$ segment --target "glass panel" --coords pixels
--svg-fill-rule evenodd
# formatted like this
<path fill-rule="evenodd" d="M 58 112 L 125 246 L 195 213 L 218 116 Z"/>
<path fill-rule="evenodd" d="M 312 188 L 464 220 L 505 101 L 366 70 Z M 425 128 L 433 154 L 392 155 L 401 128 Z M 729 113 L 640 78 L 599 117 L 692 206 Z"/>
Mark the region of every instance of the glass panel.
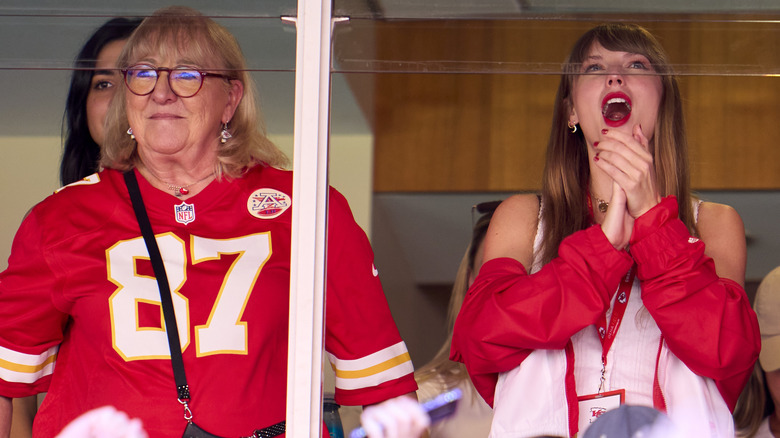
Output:
<path fill-rule="evenodd" d="M 147 0 L 122 1 L 118 0 L 83 0 L 79 1 L 67 0 L 37 0 L 33 2 L 25 0 L 5 0 L 0 7 L 0 15 L 23 17 L 34 16 L 65 16 L 74 17 L 78 16 L 93 17 L 134 16 L 145 16 L 162 7 L 173 5 L 180 5 L 194 8 L 211 17 L 236 17 L 271 18 L 283 16 L 295 16 L 297 12 L 297 0 L 278 0 L 255 2 L 248 2 L 244 0 L 223 0 L 217 3 L 206 0 L 193 0 L 171 1 Z"/>
<path fill-rule="evenodd" d="M 515 192 L 539 190 L 554 100 L 563 61 L 573 43 L 583 32 L 601 22 L 630 22 L 645 26 L 661 41 L 679 78 L 688 132 L 693 186 L 704 199 L 731 205 L 741 213 L 748 233 L 747 289 L 750 297 L 763 276 L 779 263 L 780 239 L 767 217 L 774 217 L 774 206 L 780 205 L 780 164 L 773 127 L 780 114 L 780 7 L 772 0 L 729 1 L 667 0 L 648 2 L 513 0 L 437 0 L 422 2 L 410 0 L 335 0 L 334 16 L 350 18 L 334 25 L 332 70 L 346 82 L 369 129 L 373 146 L 371 236 L 388 298 L 417 368 L 429 361 L 444 341 L 445 309 L 458 264 L 471 234 L 471 206 L 480 201 L 505 198 Z M 331 144 L 348 131 L 347 122 L 333 118 Z M 349 106 L 334 92 L 332 110 L 334 114 Z"/>
<path fill-rule="evenodd" d="M 125 14 L 123 9 L 104 5 L 100 8 L 70 8 L 57 1 L 59 14 L 43 14 L 47 9 L 37 6 L 24 9 L 20 6 L 6 5 L 0 8 L 0 40 L 14 43 L 0 46 L 0 92 L 4 97 L 0 103 L 0 111 L 6 115 L 0 122 L 0 134 L 5 135 L 59 135 L 62 112 L 75 56 L 91 33 L 111 17 L 149 14 L 157 8 L 136 6 Z M 254 71 L 263 106 L 275 109 L 265 113 L 270 131 L 291 134 L 295 57 L 295 27 L 272 14 L 281 10 L 289 11 L 289 7 L 280 7 L 281 2 L 271 11 L 261 14 L 257 6 L 245 7 L 233 10 L 222 7 L 216 20 L 227 27 L 237 38 L 247 59 L 248 68 Z"/>
<path fill-rule="evenodd" d="M 660 40 L 669 53 L 673 67 L 678 75 L 780 75 L 780 15 L 671 15 L 650 17 L 644 16 L 611 17 L 522 17 L 514 19 L 404 20 L 381 21 L 366 19 L 355 19 L 337 23 L 334 35 L 334 70 L 340 72 L 419 73 L 560 74 L 563 59 L 576 38 L 596 24 L 607 21 L 627 21 L 646 27 Z"/>
<path fill-rule="evenodd" d="M 8 0 L 0 4 L 0 70 L 0 134 L 0 181 L 2 187 L 0 195 L 0 271 L 6 268 L 12 238 L 25 214 L 34 204 L 50 194 L 60 186 L 58 172 L 62 148 L 61 135 L 66 96 L 74 66 L 74 58 L 90 35 L 105 22 L 114 17 L 144 17 L 163 6 L 177 4 L 193 7 L 227 27 L 238 39 L 258 88 L 258 96 L 270 137 L 292 157 L 292 146 L 296 37 L 296 26 L 280 18 L 297 15 L 297 0 L 248 1 L 229 0 L 217 2 L 197 0 L 169 1 L 68 0 L 36 1 Z"/>
<path fill-rule="evenodd" d="M 446 19 L 450 18 L 467 19 L 508 19 L 538 16 L 541 20 L 568 16 L 577 16 L 584 18 L 593 14 L 599 14 L 601 19 L 618 14 L 673 14 L 677 13 L 698 14 L 723 13 L 737 14 L 758 12 L 777 13 L 778 7 L 774 0 L 754 0 L 739 2 L 728 0 L 711 1 L 701 0 L 678 1 L 674 0 L 662 0 L 651 2 L 634 0 L 617 3 L 610 0 L 590 0 L 586 1 L 558 0 L 432 0 L 423 2 L 415 0 L 334 0 L 334 16 L 379 20 L 415 19 Z"/>

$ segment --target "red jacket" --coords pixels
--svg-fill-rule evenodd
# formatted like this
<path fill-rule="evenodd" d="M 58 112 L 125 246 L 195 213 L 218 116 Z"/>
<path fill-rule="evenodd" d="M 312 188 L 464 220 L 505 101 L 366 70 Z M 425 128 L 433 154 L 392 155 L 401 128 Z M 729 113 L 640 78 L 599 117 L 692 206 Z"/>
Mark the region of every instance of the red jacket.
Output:
<path fill-rule="evenodd" d="M 477 279 L 468 292 L 454 327 L 451 359 L 465 363 L 475 387 L 487 402 L 492 405 L 498 373 L 514 369 L 535 349 L 563 349 L 573 334 L 597 321 L 606 311 L 622 277 L 635 261 L 641 283 L 643 303 L 656 322 L 672 352 L 696 374 L 713 379 L 729 409 L 733 409 L 760 351 L 760 336 L 757 320 L 743 288 L 733 281 L 718 277 L 712 259 L 704 255 L 704 243 L 690 235 L 685 225 L 677 217 L 677 200 L 670 196 L 635 221 L 629 251 L 617 251 L 597 225 L 568 236 L 559 246 L 559 256 L 531 276 L 517 260 L 506 258 L 494 259 L 484 264 Z"/>

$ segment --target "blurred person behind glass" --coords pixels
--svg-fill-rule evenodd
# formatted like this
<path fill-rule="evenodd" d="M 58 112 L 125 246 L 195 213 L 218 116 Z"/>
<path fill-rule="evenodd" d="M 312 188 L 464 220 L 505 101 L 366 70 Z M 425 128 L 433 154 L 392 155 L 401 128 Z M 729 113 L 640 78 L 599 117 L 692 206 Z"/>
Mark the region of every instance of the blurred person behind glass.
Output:
<path fill-rule="evenodd" d="M 100 149 L 104 141 L 105 120 L 108 107 L 115 92 L 123 88 L 122 72 L 117 69 L 116 62 L 119 55 L 130 35 L 141 22 L 139 18 L 134 19 L 119 17 L 108 21 L 95 31 L 82 48 L 76 58 L 72 75 L 63 118 L 63 153 L 60 168 L 60 179 L 63 186 L 79 180 L 99 170 Z"/>
<path fill-rule="evenodd" d="M 494 211 L 500 201 L 477 204 L 472 208 L 476 213 L 481 214 L 473 225 L 471 239 L 459 266 L 452 289 L 447 315 L 448 331 L 447 338 L 433 359 L 414 373 L 419 387 L 417 394 L 422 401 L 431 399 L 442 393 L 459 387 L 463 394 L 454 414 L 432 425 L 430 431 L 430 438 L 444 438 L 467 437 L 471 438 L 488 437 L 492 416 L 492 409 L 477 393 L 463 364 L 449 360 L 453 326 L 468 288 L 473 282 L 482 263 L 483 241 Z"/>
<path fill-rule="evenodd" d="M 762 338 L 762 349 L 750 379 L 737 404 L 734 414 L 737 436 L 741 438 L 765 438 L 780 437 L 780 267 L 777 267 L 764 277 L 757 290 L 753 306 L 757 314 Z"/>

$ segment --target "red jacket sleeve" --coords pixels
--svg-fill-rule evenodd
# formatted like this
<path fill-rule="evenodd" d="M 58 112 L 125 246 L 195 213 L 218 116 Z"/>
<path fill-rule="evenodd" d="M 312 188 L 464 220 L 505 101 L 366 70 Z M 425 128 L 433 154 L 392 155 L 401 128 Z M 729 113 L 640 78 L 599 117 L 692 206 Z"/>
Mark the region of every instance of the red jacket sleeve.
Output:
<path fill-rule="evenodd" d="M 497 373 L 514 369 L 535 349 L 563 349 L 570 337 L 583 328 L 595 323 L 608 307 L 621 279 L 630 268 L 633 262 L 627 252 L 614 250 L 598 225 L 571 235 L 560 244 L 558 257 L 543 267 L 539 272 L 529 275 L 517 260 L 506 258 L 490 260 L 481 267 L 478 277 L 468 292 L 454 327 L 451 360 L 464 362 L 475 386 L 486 401 L 492 405 Z"/>
<path fill-rule="evenodd" d="M 760 350 L 760 337 L 757 319 L 743 288 L 733 281 L 717 276 L 713 260 L 704 254 L 704 243 L 690 236 L 686 226 L 677 218 L 678 208 L 675 197 L 667 197 L 658 205 L 636 220 L 629 249 L 638 266 L 637 275 L 641 282 L 643 302 L 660 329 L 671 351 L 696 374 L 713 379 L 725 401 L 732 410 L 751 372 Z"/>

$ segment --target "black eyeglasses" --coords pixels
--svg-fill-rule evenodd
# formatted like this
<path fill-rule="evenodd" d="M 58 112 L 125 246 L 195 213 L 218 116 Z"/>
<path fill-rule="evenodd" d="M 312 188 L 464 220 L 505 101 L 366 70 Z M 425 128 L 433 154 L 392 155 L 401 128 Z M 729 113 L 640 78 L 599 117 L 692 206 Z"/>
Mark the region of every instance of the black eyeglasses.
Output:
<path fill-rule="evenodd" d="M 501 203 L 501 200 L 495 200 L 493 201 L 488 201 L 473 205 L 471 209 L 472 219 L 472 228 L 475 227 L 478 219 L 485 215 L 492 215 L 496 209 Z"/>
<path fill-rule="evenodd" d="M 206 72 L 188 67 L 177 67 L 173 68 L 155 67 L 145 64 L 137 64 L 122 70 L 126 85 L 132 93 L 140 96 L 144 96 L 152 93 L 156 85 L 161 72 L 168 72 L 168 84 L 173 93 L 182 98 L 186 98 L 191 97 L 198 93 L 202 87 L 204 78 L 210 76 L 222 78 L 228 80 L 232 79 L 229 76 L 221 74 Z"/>

